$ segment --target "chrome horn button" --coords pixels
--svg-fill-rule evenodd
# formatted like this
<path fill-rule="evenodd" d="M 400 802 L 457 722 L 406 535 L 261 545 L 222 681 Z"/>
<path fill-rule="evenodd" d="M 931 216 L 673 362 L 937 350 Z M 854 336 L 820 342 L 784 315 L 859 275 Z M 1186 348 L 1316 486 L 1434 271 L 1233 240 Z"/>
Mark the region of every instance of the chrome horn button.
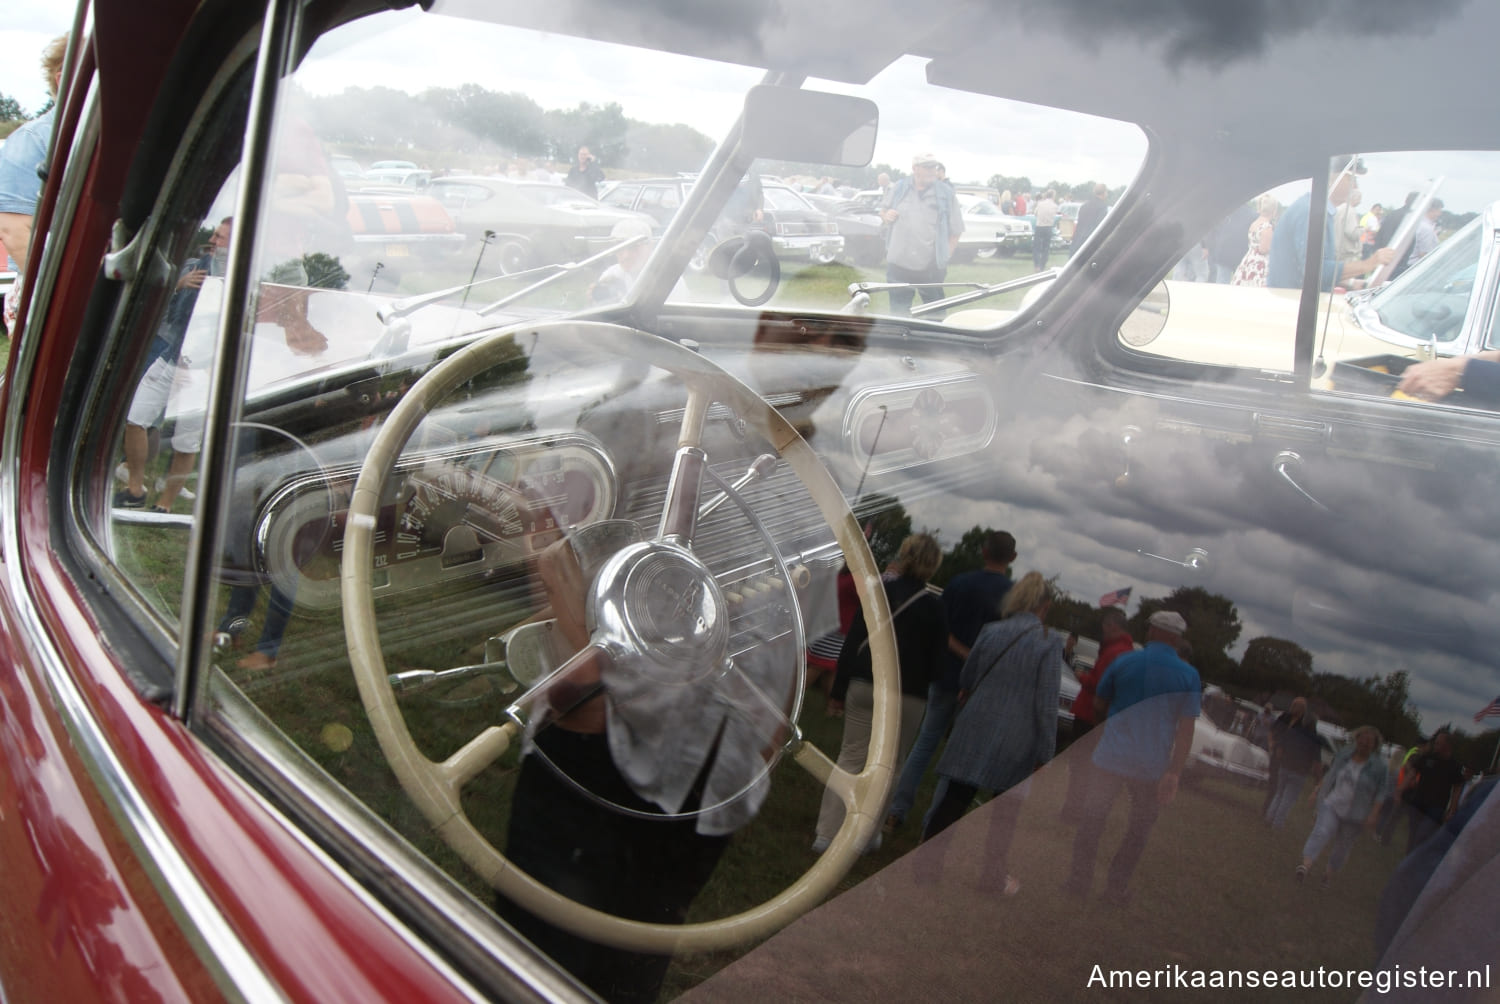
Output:
<path fill-rule="evenodd" d="M 725 664 L 729 637 L 727 606 L 722 592 L 710 570 L 689 551 L 674 543 L 658 540 L 626 546 L 605 563 L 594 582 L 590 614 L 595 641 L 609 650 L 618 666 L 632 668 L 662 683 L 682 685 L 720 672 Z"/>

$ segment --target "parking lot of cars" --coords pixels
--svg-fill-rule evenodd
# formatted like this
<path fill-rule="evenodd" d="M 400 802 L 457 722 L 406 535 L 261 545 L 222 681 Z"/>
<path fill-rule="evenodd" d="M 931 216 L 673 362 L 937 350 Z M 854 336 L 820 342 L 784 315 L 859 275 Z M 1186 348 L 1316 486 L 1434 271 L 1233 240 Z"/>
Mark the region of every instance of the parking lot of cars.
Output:
<path fill-rule="evenodd" d="M 777 182 L 761 180 L 763 219 L 756 223 L 719 219 L 703 240 L 692 261 L 696 271 L 706 266 L 708 250 L 749 226 L 763 230 L 770 236 L 777 256 L 819 264 L 832 264 L 844 253 L 845 243 L 839 224 L 790 187 Z M 692 177 L 623 180 L 607 186 L 599 198 L 607 205 L 642 213 L 652 218 L 658 228 L 665 228 L 683 205 L 696 181 Z"/>
<path fill-rule="evenodd" d="M 452 175 L 434 179 L 423 190 L 443 205 L 453 217 L 457 228 L 470 241 L 469 251 L 476 254 L 480 245 L 488 245 L 485 253 L 503 273 L 517 272 L 542 264 L 581 260 L 609 245 L 614 227 L 623 221 L 646 218 L 641 214 L 604 204 L 566 186 L 478 176 Z"/>

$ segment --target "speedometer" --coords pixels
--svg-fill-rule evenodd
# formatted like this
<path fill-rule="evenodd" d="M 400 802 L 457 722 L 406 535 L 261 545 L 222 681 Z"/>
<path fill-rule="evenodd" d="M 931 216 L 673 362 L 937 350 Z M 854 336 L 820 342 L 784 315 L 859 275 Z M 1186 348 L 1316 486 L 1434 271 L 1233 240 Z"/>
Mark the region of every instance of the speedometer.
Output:
<path fill-rule="evenodd" d="M 398 500 L 398 512 L 391 558 L 398 562 L 434 556 L 447 568 L 482 559 L 485 545 L 507 543 L 521 548 L 524 530 L 537 531 L 523 492 L 460 464 L 440 462 L 422 466 L 409 474 Z"/>

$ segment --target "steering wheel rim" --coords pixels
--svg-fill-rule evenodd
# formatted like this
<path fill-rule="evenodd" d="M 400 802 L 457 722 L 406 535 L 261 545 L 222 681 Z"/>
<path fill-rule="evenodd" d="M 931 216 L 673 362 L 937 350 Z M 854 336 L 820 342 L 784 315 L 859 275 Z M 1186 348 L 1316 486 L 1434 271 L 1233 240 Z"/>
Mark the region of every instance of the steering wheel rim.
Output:
<path fill-rule="evenodd" d="M 878 814 L 893 782 L 900 702 L 895 639 L 879 571 L 858 524 L 837 486 L 810 447 L 784 418 L 750 388 L 697 353 L 645 332 L 608 323 L 564 321 L 495 332 L 454 353 L 418 380 L 386 418 L 369 449 L 349 503 L 340 578 L 346 639 L 360 697 L 382 750 L 404 791 L 442 840 L 500 894 L 555 925 L 600 943 L 630 950 L 660 953 L 716 950 L 769 935 L 821 902 L 851 867 L 879 826 Z M 462 787 L 503 753 L 520 732 L 513 721 L 487 728 L 441 764 L 427 758 L 414 743 L 389 682 L 374 612 L 373 540 L 383 487 L 407 442 L 429 410 L 468 380 L 503 361 L 513 361 L 523 338 L 535 342 L 574 339 L 596 350 L 602 347 L 711 389 L 712 400 L 729 406 L 776 450 L 802 482 L 844 552 L 870 632 L 870 651 L 875 694 L 868 759 L 860 774 L 845 773 L 795 731 L 787 747 L 795 761 L 844 801 L 846 818 L 827 850 L 809 870 L 775 896 L 747 910 L 714 921 L 677 925 L 629 920 L 579 904 L 536 881 L 513 864 L 470 822 L 461 804 Z M 700 401 L 699 422 L 708 408 Z"/>

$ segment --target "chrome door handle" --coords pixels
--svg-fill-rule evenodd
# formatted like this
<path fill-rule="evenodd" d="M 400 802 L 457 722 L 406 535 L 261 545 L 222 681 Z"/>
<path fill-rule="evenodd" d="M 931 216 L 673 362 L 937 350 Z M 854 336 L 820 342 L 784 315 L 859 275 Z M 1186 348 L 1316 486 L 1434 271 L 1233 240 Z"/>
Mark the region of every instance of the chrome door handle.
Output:
<path fill-rule="evenodd" d="M 1329 511 L 1327 506 L 1320 502 L 1298 484 L 1290 472 L 1301 465 L 1303 461 L 1300 455 L 1294 451 L 1284 450 L 1275 455 L 1272 462 L 1273 469 L 1279 476 L 1302 496 L 1319 509 L 1325 511 Z"/>
<path fill-rule="evenodd" d="M 1208 552 L 1199 546 L 1190 549 L 1184 559 L 1180 560 L 1138 549 L 1137 553 L 1145 557 L 1161 560 L 1178 566 L 1196 571 L 1207 571 Z"/>

